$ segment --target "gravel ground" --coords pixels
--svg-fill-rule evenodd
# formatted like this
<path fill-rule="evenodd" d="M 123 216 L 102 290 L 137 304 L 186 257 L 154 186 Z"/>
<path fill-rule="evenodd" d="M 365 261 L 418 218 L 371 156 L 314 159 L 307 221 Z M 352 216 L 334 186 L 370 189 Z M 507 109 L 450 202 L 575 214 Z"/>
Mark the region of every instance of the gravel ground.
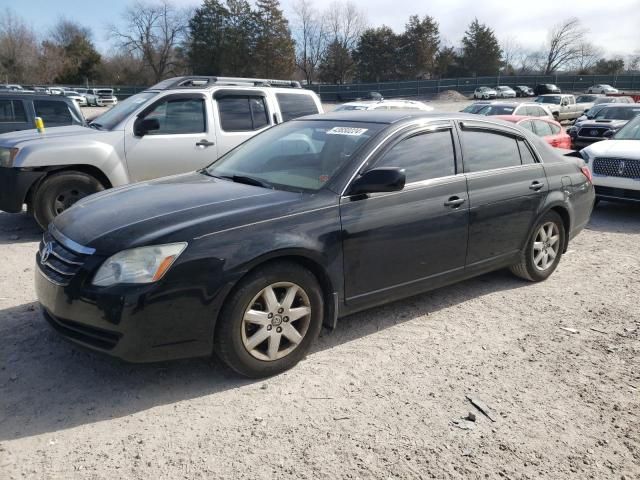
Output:
<path fill-rule="evenodd" d="M 242 380 L 214 360 L 204 359 L 135 366 L 75 348 L 53 333 L 39 315 L 32 284 L 34 254 L 40 234 L 27 215 L 0 215 L 0 478 L 87 479 L 264 479 L 373 478 L 640 479 L 640 310 L 637 299 L 640 288 L 640 208 L 603 203 L 595 211 L 589 226 L 570 246 L 569 251 L 550 280 L 537 284 L 523 282 L 501 271 L 340 320 L 337 331 L 324 333 L 306 359 L 288 373 L 263 381 Z M 466 396 L 480 399 L 488 408 L 489 418 L 472 405 Z M 462 419 L 475 414 L 475 422 Z"/>

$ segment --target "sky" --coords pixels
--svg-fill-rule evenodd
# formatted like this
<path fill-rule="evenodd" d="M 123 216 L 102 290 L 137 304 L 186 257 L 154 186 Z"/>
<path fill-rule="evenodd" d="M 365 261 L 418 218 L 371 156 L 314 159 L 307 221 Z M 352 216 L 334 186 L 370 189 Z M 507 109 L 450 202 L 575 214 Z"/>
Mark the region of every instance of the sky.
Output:
<path fill-rule="evenodd" d="M 563 19 L 576 15 L 590 32 L 589 39 L 605 51 L 608 56 L 629 54 L 640 51 L 640 0 L 617 0 L 610 2 L 603 0 L 582 0 L 578 1 L 556 0 L 510 0 L 432 0 L 428 1 L 404 0 L 351 0 L 367 12 L 368 21 L 371 26 L 386 25 L 400 33 L 411 14 L 431 15 L 440 23 L 441 37 L 449 44 L 458 45 L 468 24 L 476 17 L 493 28 L 499 40 L 514 39 L 526 49 L 538 49 L 545 43 L 547 29 Z M 0 16 L 7 6 L 24 19 L 37 31 L 45 33 L 58 18 L 63 17 L 79 22 L 92 29 L 95 42 L 101 52 L 109 53 L 110 44 L 106 35 L 106 28 L 109 23 L 118 24 L 121 20 L 121 14 L 133 0 L 110 0 L 106 2 L 91 0 L 0 0 Z M 295 0 L 280 0 L 288 18 L 292 19 L 292 6 Z M 197 0 L 173 0 L 174 4 L 190 7 L 198 6 L 201 2 Z M 332 2 L 326 0 L 313 0 L 320 11 Z"/>

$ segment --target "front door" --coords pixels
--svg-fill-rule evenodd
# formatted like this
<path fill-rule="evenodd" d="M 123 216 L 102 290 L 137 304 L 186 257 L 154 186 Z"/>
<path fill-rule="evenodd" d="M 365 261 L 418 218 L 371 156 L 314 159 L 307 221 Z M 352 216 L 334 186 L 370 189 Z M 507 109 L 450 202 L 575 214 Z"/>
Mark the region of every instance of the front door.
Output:
<path fill-rule="evenodd" d="M 401 138 L 380 154 L 371 167 L 400 167 L 406 169 L 407 183 L 402 191 L 390 193 L 377 193 L 364 196 L 342 196 L 340 209 L 343 235 L 345 290 L 347 304 L 354 306 L 378 303 L 384 299 L 426 289 L 425 285 L 433 285 L 448 274 L 463 270 L 467 245 L 468 209 L 466 179 L 456 172 L 456 159 L 451 126 L 413 132 Z"/>
<path fill-rule="evenodd" d="M 211 164 L 217 157 L 215 130 L 208 102 L 204 95 L 195 93 L 171 94 L 159 99 L 137 116 L 129 120 L 125 127 L 125 150 L 128 169 L 130 177 L 133 182 L 197 170 Z M 145 119 L 156 119 L 158 128 L 142 133 L 136 131 L 136 123 Z"/>

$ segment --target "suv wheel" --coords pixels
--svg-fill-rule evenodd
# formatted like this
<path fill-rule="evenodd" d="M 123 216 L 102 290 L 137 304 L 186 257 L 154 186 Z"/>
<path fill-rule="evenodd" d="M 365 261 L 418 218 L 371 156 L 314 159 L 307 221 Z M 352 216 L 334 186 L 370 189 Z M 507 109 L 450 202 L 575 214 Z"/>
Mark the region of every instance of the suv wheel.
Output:
<path fill-rule="evenodd" d="M 277 374 L 294 366 L 305 356 L 321 329 L 323 314 L 322 292 L 316 278 L 310 271 L 290 262 L 272 263 L 257 270 L 244 279 L 230 296 L 220 313 L 214 341 L 216 352 L 223 361 L 237 372 L 245 376 L 255 378 Z"/>
<path fill-rule="evenodd" d="M 561 218 L 557 213 L 550 211 L 545 214 L 537 224 L 524 250 L 521 255 L 521 259 L 519 263 L 510 267 L 510 270 L 517 276 L 530 281 L 541 281 L 547 279 L 557 267 L 563 252 L 563 247 L 565 243 L 565 234 L 564 225 Z"/>
<path fill-rule="evenodd" d="M 42 229 L 46 229 L 49 223 L 58 215 L 82 198 L 97 192 L 104 190 L 104 186 L 95 178 L 87 174 L 80 172 L 60 172 L 52 175 L 46 178 L 38 188 L 34 196 L 33 203 L 33 214 L 36 221 Z"/>

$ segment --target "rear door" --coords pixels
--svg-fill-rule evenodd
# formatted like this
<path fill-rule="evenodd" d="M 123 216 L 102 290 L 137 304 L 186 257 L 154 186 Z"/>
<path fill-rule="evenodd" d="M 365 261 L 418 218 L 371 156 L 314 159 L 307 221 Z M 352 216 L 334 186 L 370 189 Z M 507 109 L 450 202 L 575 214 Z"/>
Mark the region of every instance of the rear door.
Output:
<path fill-rule="evenodd" d="M 538 161 L 527 141 L 514 132 L 478 122 L 460 121 L 464 171 L 467 179 L 470 205 L 469 238 L 467 256 L 467 267 L 481 266 L 486 263 L 497 263 L 508 261 L 522 248 L 548 190 L 547 182 L 543 167 Z"/>
<path fill-rule="evenodd" d="M 34 127 L 28 120 L 27 109 L 24 101 L 19 99 L 9 99 L 5 98 L 0 100 L 0 133 L 3 133 L 34 128 Z"/>

